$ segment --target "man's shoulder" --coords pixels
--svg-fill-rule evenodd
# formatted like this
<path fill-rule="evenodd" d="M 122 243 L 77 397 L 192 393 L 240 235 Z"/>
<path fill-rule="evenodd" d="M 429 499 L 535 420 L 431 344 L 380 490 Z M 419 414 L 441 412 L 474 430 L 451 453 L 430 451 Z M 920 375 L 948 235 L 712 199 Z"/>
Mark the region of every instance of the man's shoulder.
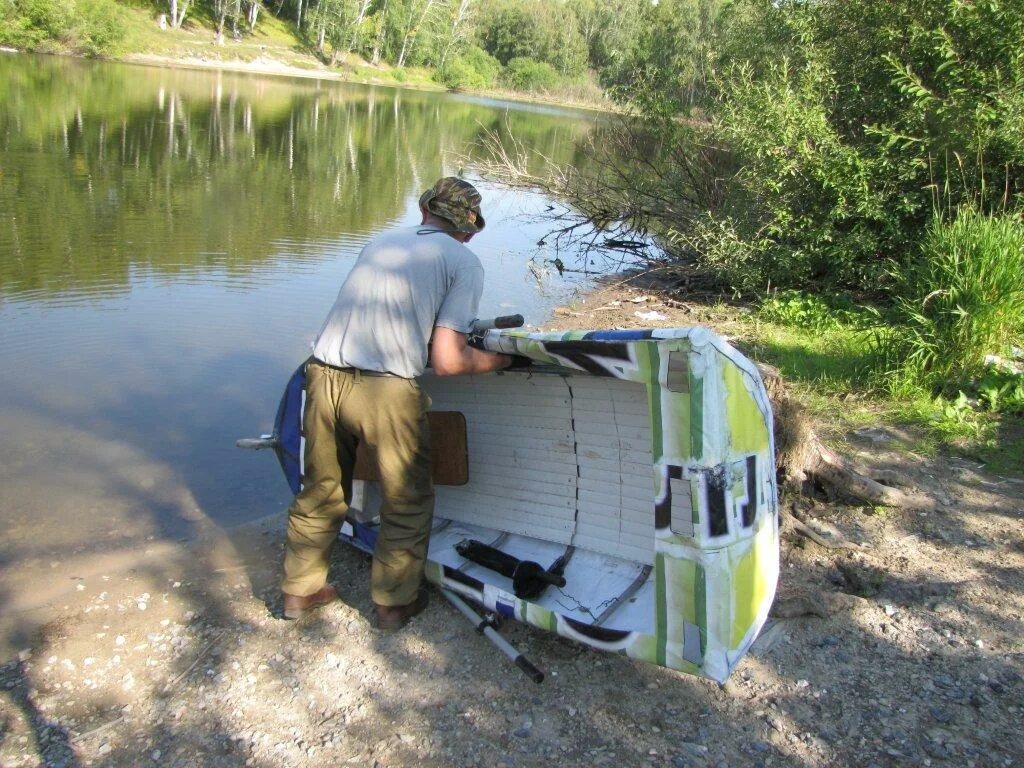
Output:
<path fill-rule="evenodd" d="M 435 253 L 448 264 L 455 267 L 482 267 L 479 257 L 467 246 L 441 230 L 422 225 L 396 228 L 381 234 L 380 245 L 403 247 L 413 251 Z"/>
<path fill-rule="evenodd" d="M 418 242 L 417 232 L 418 228 L 412 225 L 385 229 L 373 235 L 366 243 L 366 247 L 373 247 L 387 244 L 392 245 L 407 242 L 411 244 Z"/>

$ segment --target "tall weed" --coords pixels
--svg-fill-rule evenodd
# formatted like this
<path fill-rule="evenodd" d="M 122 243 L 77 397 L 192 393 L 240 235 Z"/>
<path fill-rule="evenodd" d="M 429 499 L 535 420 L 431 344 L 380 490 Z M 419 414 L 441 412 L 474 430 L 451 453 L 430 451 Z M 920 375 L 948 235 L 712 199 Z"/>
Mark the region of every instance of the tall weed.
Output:
<path fill-rule="evenodd" d="M 119 52 L 125 33 L 121 10 L 114 0 L 0 0 L 0 43 L 30 50 L 53 51 L 75 51 L 90 56 L 110 55 Z"/>
<path fill-rule="evenodd" d="M 916 379 L 938 391 L 952 391 L 983 372 L 987 355 L 1003 355 L 1024 335 L 1024 224 L 1015 214 L 986 215 L 972 209 L 964 209 L 950 222 L 936 215 L 926 230 L 920 258 L 896 273 L 898 299 L 892 326 L 876 333 L 877 370 L 884 375 L 902 374 Z"/>

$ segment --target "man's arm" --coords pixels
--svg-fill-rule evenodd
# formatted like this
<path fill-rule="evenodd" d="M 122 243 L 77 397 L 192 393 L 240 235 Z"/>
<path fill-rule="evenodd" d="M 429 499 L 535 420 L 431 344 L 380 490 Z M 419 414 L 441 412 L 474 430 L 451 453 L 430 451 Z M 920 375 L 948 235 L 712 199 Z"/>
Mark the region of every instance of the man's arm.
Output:
<path fill-rule="evenodd" d="M 430 351 L 430 364 L 436 375 L 445 376 L 485 373 L 505 368 L 513 361 L 510 355 L 482 351 L 470 346 L 466 335 L 443 326 L 435 326 Z"/>

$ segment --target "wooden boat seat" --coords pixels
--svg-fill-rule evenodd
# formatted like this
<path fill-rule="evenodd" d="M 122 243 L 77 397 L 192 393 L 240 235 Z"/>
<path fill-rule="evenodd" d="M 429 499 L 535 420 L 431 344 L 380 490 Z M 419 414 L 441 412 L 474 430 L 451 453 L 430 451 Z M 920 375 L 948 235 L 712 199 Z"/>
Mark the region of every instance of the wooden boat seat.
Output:
<path fill-rule="evenodd" d="M 431 435 L 432 457 L 432 477 L 436 485 L 460 486 L 468 483 L 469 477 L 466 420 L 462 413 L 455 411 L 432 411 L 427 414 Z M 354 473 L 355 480 L 374 481 L 380 480 L 375 450 L 361 441 L 357 450 L 357 458 Z"/>

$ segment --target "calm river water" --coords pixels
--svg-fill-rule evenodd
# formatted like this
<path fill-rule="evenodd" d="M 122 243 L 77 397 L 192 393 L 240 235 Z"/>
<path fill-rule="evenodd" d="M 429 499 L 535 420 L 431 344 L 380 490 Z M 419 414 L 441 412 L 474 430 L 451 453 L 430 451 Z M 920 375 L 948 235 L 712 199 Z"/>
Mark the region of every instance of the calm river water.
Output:
<path fill-rule="evenodd" d="M 459 158 L 485 130 L 501 127 L 554 159 L 574 162 L 575 143 L 591 126 L 583 114 L 435 94 L 321 82 L 0 54 L 0 448 L 0 565 L 7 573 L 41 574 L 79 557 L 136 547 L 140 541 L 194 537 L 210 524 L 223 527 L 283 510 L 290 497 L 272 454 L 238 451 L 233 440 L 268 429 L 283 383 L 302 358 L 361 245 L 377 231 L 415 219 L 417 197 L 437 176 L 458 171 Z M 544 227 L 528 217 L 546 207 L 543 199 L 483 185 L 488 228 L 472 242 L 488 273 L 480 315 L 520 311 L 535 324 L 578 286 L 555 275 L 538 282 L 527 260 L 551 258 L 536 247 Z"/>

